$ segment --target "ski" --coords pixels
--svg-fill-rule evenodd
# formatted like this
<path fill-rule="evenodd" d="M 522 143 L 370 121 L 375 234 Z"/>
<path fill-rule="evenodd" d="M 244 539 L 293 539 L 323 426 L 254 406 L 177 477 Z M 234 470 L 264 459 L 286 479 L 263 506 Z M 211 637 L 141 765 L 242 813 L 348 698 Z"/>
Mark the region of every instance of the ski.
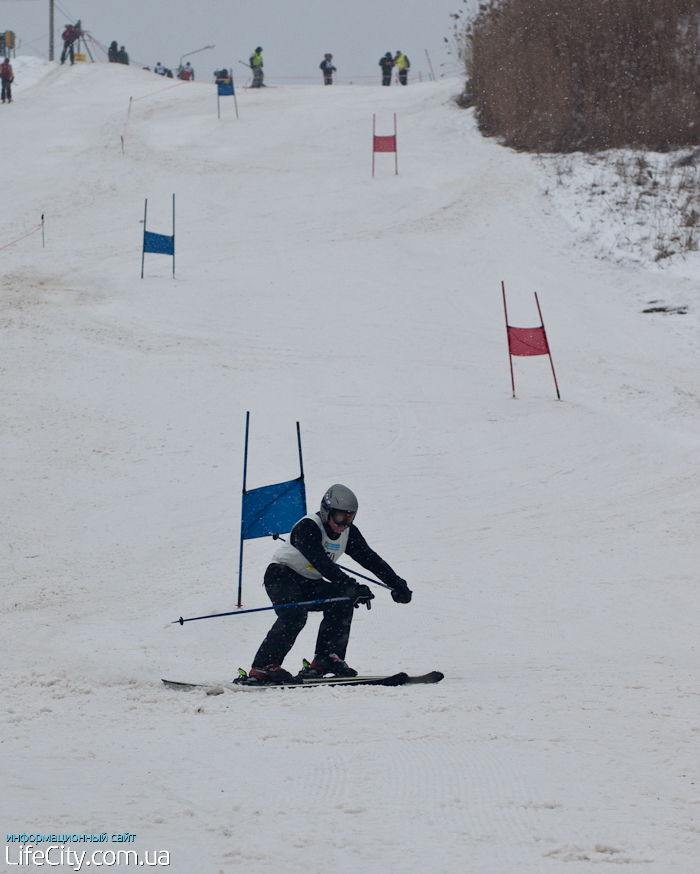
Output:
<path fill-rule="evenodd" d="M 232 689 L 284 689 L 317 686 L 388 686 L 392 687 L 419 684 L 432 684 L 440 682 L 445 676 L 437 670 L 423 675 L 411 676 L 403 672 L 382 676 L 332 677 L 313 679 L 294 680 L 286 683 L 274 684 L 260 684 L 234 681 L 220 684 L 214 683 L 187 683 L 162 679 L 162 683 L 169 688 L 182 690 L 199 689 L 207 689 L 209 694 L 219 694 L 227 688 Z"/>

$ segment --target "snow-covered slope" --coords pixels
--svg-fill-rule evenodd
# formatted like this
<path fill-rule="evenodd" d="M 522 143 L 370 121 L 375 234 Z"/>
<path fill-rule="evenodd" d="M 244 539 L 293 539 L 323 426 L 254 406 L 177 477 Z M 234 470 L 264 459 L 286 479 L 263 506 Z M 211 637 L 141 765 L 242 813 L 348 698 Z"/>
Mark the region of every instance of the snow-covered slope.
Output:
<path fill-rule="evenodd" d="M 7 834 L 134 833 L 137 852 L 167 851 L 174 872 L 488 872 L 592 871 L 601 862 L 628 863 L 628 871 L 692 874 L 698 858 L 698 472 L 700 380 L 696 316 L 642 315 L 645 302 L 682 296 L 692 279 L 597 261 L 542 194 L 538 166 L 478 135 L 471 116 L 451 103 L 454 81 L 405 88 L 293 87 L 239 93 L 240 120 L 226 98 L 218 121 L 213 85 L 172 83 L 116 64 L 52 69 L 3 109 L 1 247 L 46 219 L 46 249 L 38 233 L 2 251 L 3 539 L 1 817 Z M 174 618 L 232 609 L 235 603 L 245 411 L 251 410 L 250 488 L 297 475 L 295 421 L 301 424 L 310 507 L 332 482 L 344 482 L 359 495 L 358 528 L 416 592 L 411 605 L 398 605 L 379 590 L 372 611 L 357 610 L 347 661 L 364 672 L 444 670 L 447 679 L 435 687 L 327 689 L 222 694 L 179 693 L 162 688 L 160 678 L 227 681 L 250 662 L 271 621 L 265 613 L 175 626 Z M 533 291 L 538 290 L 563 399 L 557 403 L 547 359 L 515 359 L 517 401 L 511 398 L 500 281 L 506 284 L 511 325 L 538 324 Z M 170 233 L 172 193 L 177 199 L 177 274 L 164 256 L 146 255 L 146 279 L 139 279 L 144 197 L 150 231 Z M 267 605 L 260 583 L 274 544 L 255 540 L 246 546 L 244 598 L 247 607 Z M 389 155 L 377 155 L 377 176 L 370 178 L 372 113 L 379 133 L 390 133 L 398 114 L 399 177 Z M 317 619 L 311 619 L 287 663 L 293 669 L 312 654 Z"/>

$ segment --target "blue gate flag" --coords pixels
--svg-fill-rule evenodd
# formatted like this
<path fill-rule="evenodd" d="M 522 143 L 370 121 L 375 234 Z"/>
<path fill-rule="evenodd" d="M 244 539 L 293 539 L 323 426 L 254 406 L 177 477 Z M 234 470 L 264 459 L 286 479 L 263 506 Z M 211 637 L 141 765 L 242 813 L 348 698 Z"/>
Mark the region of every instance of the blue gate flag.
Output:
<path fill-rule="evenodd" d="M 174 236 L 164 235 L 146 231 L 144 234 L 144 246 L 143 251 L 147 253 L 158 253 L 172 256 L 174 253 Z"/>
<path fill-rule="evenodd" d="M 147 199 L 145 200 L 144 209 L 144 221 L 143 219 L 144 231 L 142 253 L 141 277 L 143 280 L 144 274 L 145 253 L 151 253 L 164 254 L 172 257 L 173 261 L 173 277 L 175 274 L 175 194 L 173 194 L 173 231 L 172 235 L 166 235 L 149 232 L 146 230 L 147 210 Z"/>
<path fill-rule="evenodd" d="M 243 495 L 241 536 L 243 540 L 265 537 L 275 533 L 288 533 L 294 524 L 306 514 L 306 504 L 305 485 L 302 477 L 293 480 L 246 491 Z"/>
<path fill-rule="evenodd" d="M 227 81 L 222 81 L 217 83 L 217 90 L 218 96 L 234 96 L 234 87 L 232 79 Z"/>

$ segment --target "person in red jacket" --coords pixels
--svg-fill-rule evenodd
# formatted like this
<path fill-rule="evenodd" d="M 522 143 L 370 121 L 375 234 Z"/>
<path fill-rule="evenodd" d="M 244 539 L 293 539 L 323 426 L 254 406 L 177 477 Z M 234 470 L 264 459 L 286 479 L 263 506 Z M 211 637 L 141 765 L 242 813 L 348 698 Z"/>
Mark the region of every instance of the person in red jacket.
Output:
<path fill-rule="evenodd" d="M 64 40 L 64 45 L 60 61 L 63 65 L 69 54 L 71 66 L 74 64 L 74 50 L 73 45 L 75 41 L 79 40 L 83 34 L 79 27 L 67 23 L 61 38 Z"/>
<path fill-rule="evenodd" d="M 14 80 L 13 71 L 8 58 L 6 57 L 0 67 L 0 78 L 2 82 L 2 103 L 8 102 L 12 102 L 11 89 L 11 84 Z"/>

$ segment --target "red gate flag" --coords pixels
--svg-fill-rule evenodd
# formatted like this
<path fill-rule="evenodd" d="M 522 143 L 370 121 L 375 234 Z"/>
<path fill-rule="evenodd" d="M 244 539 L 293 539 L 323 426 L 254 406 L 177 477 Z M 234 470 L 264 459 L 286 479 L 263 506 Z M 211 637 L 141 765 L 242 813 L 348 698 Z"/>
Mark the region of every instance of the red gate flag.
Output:
<path fill-rule="evenodd" d="M 508 338 L 510 354 L 514 356 L 531 356 L 536 355 L 549 354 L 549 349 L 545 332 L 543 327 L 529 328 L 519 328 L 508 326 Z"/>
<path fill-rule="evenodd" d="M 502 282 L 502 290 L 508 342 L 513 397 L 515 397 L 514 375 L 512 361 L 512 356 L 526 356 L 549 355 L 558 400 L 561 399 L 553 363 L 536 291 L 534 294 L 541 323 L 540 327 L 528 328 L 519 328 L 508 325 L 508 320 L 504 282 Z"/>
<path fill-rule="evenodd" d="M 373 117 L 373 142 L 372 165 L 372 176 L 374 177 L 375 164 L 374 157 L 375 153 L 395 153 L 395 175 L 398 175 L 397 152 L 397 137 L 396 114 L 394 112 L 394 135 L 387 135 L 377 136 L 375 132 L 376 130 L 376 113 Z"/>

